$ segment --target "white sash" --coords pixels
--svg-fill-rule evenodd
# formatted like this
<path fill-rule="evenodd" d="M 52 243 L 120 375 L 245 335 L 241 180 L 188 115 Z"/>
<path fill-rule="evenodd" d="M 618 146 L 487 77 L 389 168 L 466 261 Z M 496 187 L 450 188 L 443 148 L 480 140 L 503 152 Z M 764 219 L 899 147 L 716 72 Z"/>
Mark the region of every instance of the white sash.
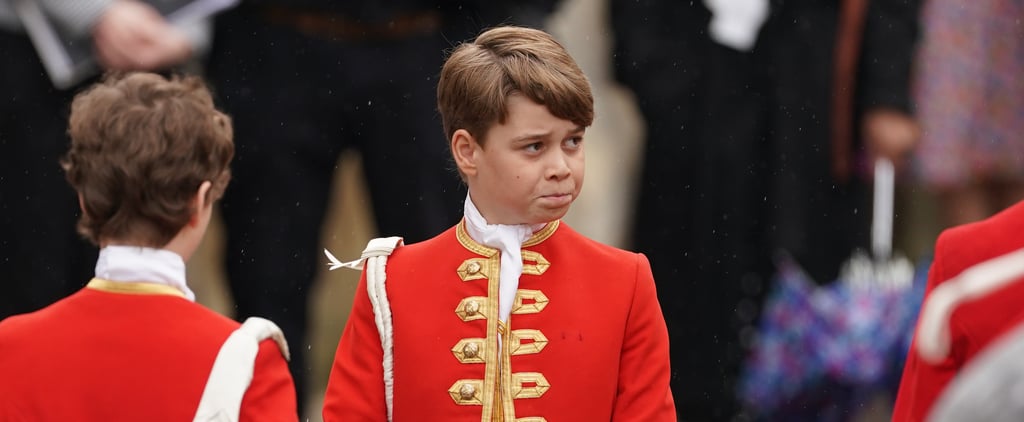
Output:
<path fill-rule="evenodd" d="M 222 346 L 216 358 L 195 415 L 194 422 L 235 422 L 239 420 L 240 408 L 244 395 L 250 385 L 253 378 L 255 360 L 258 354 L 260 341 L 271 338 L 275 341 L 286 360 L 290 359 L 289 350 L 283 333 L 279 327 L 269 320 L 256 317 L 250 317 L 228 337 Z"/>

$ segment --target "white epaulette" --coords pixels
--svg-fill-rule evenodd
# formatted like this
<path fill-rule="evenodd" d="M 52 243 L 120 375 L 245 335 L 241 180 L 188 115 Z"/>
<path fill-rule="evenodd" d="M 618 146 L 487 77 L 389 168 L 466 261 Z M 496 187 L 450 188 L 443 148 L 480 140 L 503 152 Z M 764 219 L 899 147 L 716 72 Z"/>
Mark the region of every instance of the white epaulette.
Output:
<path fill-rule="evenodd" d="M 347 268 L 361 270 L 365 267 L 366 275 L 367 291 L 374 313 L 374 319 L 378 330 L 383 352 L 383 377 L 388 421 L 392 421 L 393 409 L 393 339 L 392 316 L 389 302 L 386 291 L 386 266 L 388 256 L 397 248 L 403 244 L 403 239 L 399 237 L 387 237 L 371 239 L 358 260 L 343 263 L 339 261 L 326 249 L 324 251 L 330 261 L 330 270 L 341 268 Z"/>
<path fill-rule="evenodd" d="M 1010 283 L 1017 282 L 1024 274 L 1024 248 L 1014 251 L 980 263 L 966 269 L 953 278 L 945 281 L 935 287 L 922 304 L 916 336 L 917 353 L 927 362 L 936 363 L 943 361 L 947 356 L 951 347 L 951 332 L 949 323 L 954 310 L 962 303 L 987 295 Z"/>
<path fill-rule="evenodd" d="M 241 404 L 244 396 L 253 379 L 255 362 L 261 342 L 269 338 L 274 340 L 286 360 L 290 359 L 289 349 L 283 333 L 277 325 L 266 319 L 255 317 L 250 317 L 228 337 L 220 349 L 210 373 L 194 418 L 194 422 L 238 422 Z"/>

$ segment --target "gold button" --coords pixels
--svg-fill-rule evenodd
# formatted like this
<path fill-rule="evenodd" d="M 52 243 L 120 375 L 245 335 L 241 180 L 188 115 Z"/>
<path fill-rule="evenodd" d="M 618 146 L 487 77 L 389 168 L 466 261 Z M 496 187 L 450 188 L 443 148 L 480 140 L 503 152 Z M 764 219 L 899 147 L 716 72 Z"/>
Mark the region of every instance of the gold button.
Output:
<path fill-rule="evenodd" d="M 467 273 L 471 275 L 473 275 L 479 273 L 481 269 L 481 265 L 477 262 L 473 261 L 468 264 L 467 269 Z"/>
<path fill-rule="evenodd" d="M 476 391 L 474 386 L 470 384 L 465 384 L 460 387 L 459 393 L 462 400 L 470 400 L 474 398 Z"/>
<path fill-rule="evenodd" d="M 466 343 L 463 349 L 463 353 L 466 358 L 474 358 L 478 357 L 479 351 L 479 346 L 476 342 Z"/>
<path fill-rule="evenodd" d="M 475 300 L 466 303 L 464 309 L 467 316 L 472 316 L 476 315 L 479 311 L 481 306 L 479 302 Z"/>

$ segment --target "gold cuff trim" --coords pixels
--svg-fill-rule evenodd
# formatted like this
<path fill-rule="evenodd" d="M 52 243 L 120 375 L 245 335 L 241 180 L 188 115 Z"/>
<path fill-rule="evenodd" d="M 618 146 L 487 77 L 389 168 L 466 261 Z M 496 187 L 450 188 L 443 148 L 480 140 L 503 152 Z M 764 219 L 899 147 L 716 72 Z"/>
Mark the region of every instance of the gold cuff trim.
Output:
<path fill-rule="evenodd" d="M 533 275 L 542 275 L 550 266 L 550 262 L 543 257 L 540 253 L 526 250 L 521 251 L 523 262 L 522 274 Z M 535 264 L 528 264 L 525 262 L 532 262 Z"/>
<path fill-rule="evenodd" d="M 483 384 L 483 380 L 462 379 L 455 382 L 448 391 L 457 405 L 483 405 L 481 398 Z"/>
<path fill-rule="evenodd" d="M 539 290 L 519 289 L 513 302 L 511 314 L 529 314 L 538 313 L 544 309 L 549 303 L 549 298 Z"/>
<path fill-rule="evenodd" d="M 519 329 L 512 330 L 508 339 L 509 343 L 510 355 L 519 355 L 534 354 L 538 353 L 544 349 L 548 343 L 548 339 L 543 334 L 540 330 L 532 329 Z M 526 343 L 522 340 L 528 340 Z"/>
<path fill-rule="evenodd" d="M 516 373 L 512 374 L 512 381 L 511 385 L 512 391 L 512 398 L 517 399 L 540 398 L 550 388 L 550 384 L 542 374 L 537 372 L 524 372 L 522 373 Z"/>
<path fill-rule="evenodd" d="M 170 295 L 185 298 L 184 292 L 172 286 L 160 284 L 143 282 L 118 282 L 97 278 L 93 278 L 86 286 L 88 288 L 111 293 L 144 295 Z"/>
<path fill-rule="evenodd" d="M 485 339 L 479 338 L 471 338 L 467 339 L 462 339 L 451 349 L 456 358 L 462 363 L 485 363 L 486 358 L 484 345 Z"/>
<path fill-rule="evenodd" d="M 542 417 L 526 417 L 524 418 L 519 418 L 515 419 L 515 422 L 546 422 L 546 419 Z"/>
<path fill-rule="evenodd" d="M 468 281 L 482 279 L 489 279 L 487 280 L 497 279 L 498 269 L 500 266 L 500 254 L 495 254 L 488 258 L 471 258 L 464 261 L 456 270 L 459 276 L 462 281 Z"/>
<path fill-rule="evenodd" d="M 480 296 L 471 296 L 463 299 L 459 304 L 455 310 L 455 313 L 465 322 L 482 319 L 486 319 L 488 298 Z"/>
<path fill-rule="evenodd" d="M 457 226 L 456 231 L 456 235 L 459 242 L 467 249 L 475 253 L 486 257 L 490 257 L 498 252 L 498 250 L 481 244 L 472 239 L 469 235 L 465 227 L 465 219 L 463 218 Z M 560 220 L 555 220 L 547 224 L 540 230 L 536 232 L 522 244 L 522 248 L 534 246 L 546 240 L 554 234 L 560 224 Z"/>

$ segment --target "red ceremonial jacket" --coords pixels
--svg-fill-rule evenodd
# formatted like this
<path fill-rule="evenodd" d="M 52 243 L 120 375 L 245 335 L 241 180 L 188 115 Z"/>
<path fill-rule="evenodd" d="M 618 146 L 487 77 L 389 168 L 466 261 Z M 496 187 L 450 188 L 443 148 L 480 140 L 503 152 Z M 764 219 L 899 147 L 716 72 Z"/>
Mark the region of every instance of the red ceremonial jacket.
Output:
<path fill-rule="evenodd" d="M 145 283 L 116 283 L 95 279 L 86 288 L 37 312 L 10 317 L 0 322 L 0 421 L 193 421 L 209 374 L 222 344 L 240 324 L 186 299 L 174 287 Z M 240 421 L 294 421 L 298 420 L 294 386 L 284 357 L 272 339 L 261 342 L 251 383 L 242 401 Z"/>
<path fill-rule="evenodd" d="M 921 359 L 916 352 L 916 338 L 907 358 L 893 414 L 893 421 L 920 421 L 926 418 L 934 403 L 946 386 L 964 365 L 996 338 L 1015 327 L 1024 319 L 1024 280 L 1020 280 L 979 298 L 958 305 L 950 318 L 950 351 L 946 359 L 936 365 Z M 973 266 L 1024 247 L 1024 202 L 1020 202 L 998 214 L 980 222 L 960 226 L 946 230 L 938 238 L 933 262 L 930 269 L 925 301 L 929 298 L 935 287 Z"/>
<path fill-rule="evenodd" d="M 386 288 L 393 315 L 394 360 L 393 421 L 589 421 L 676 421 L 669 385 L 670 375 L 667 332 L 648 261 L 643 255 L 623 251 L 591 241 L 557 220 L 543 228 L 521 246 L 524 266 L 508 325 L 497 320 L 500 252 L 470 239 L 463 222 L 431 240 L 397 248 L 388 260 Z M 363 274 L 347 324 L 338 347 L 325 397 L 324 420 L 328 422 L 386 421 L 381 344 Z"/>

